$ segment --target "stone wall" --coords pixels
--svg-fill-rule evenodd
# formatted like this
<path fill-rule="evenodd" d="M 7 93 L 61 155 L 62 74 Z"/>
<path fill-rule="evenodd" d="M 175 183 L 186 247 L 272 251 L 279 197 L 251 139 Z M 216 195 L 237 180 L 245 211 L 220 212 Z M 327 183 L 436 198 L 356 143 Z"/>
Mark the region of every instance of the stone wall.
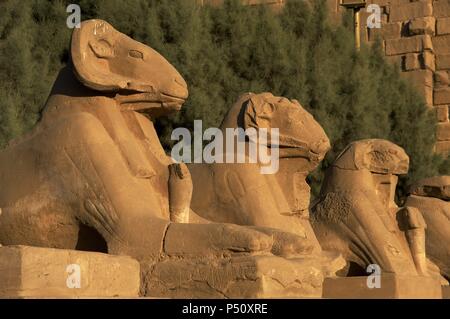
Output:
<path fill-rule="evenodd" d="M 361 12 L 361 41 L 372 42 L 379 36 L 382 40 L 387 60 L 398 65 L 404 77 L 410 80 L 416 86 L 418 91 L 423 95 L 428 106 L 436 111 L 438 119 L 436 152 L 443 154 L 450 154 L 450 125 L 449 118 L 450 96 L 450 0 L 366 0 L 367 4 L 378 4 L 382 10 L 382 29 L 367 29 L 367 19 L 370 14 L 363 8 Z M 327 0 L 329 6 L 330 16 L 333 23 L 339 23 L 342 13 L 345 9 L 339 5 L 340 0 Z M 297 1 L 295 0 L 242 0 L 244 4 L 252 5 L 265 4 L 277 9 L 281 8 L 287 1 Z M 224 0 L 197 0 L 202 4 L 213 4 L 220 5 Z"/>
<path fill-rule="evenodd" d="M 398 65 L 401 69 L 402 75 L 412 81 L 424 97 L 428 106 L 437 112 L 438 122 L 436 151 L 442 154 L 450 154 L 450 127 L 449 116 L 450 94 L 449 78 L 450 72 L 450 0 L 367 0 L 368 4 L 378 4 L 382 9 L 382 29 L 367 29 L 367 18 L 371 15 L 364 10 L 361 11 L 361 40 L 369 42 L 374 41 L 377 36 L 381 37 L 386 56 L 389 61 Z M 337 4 L 330 4 L 331 12 L 335 19 L 339 17 L 343 9 L 339 7 L 339 0 L 331 0 Z"/>

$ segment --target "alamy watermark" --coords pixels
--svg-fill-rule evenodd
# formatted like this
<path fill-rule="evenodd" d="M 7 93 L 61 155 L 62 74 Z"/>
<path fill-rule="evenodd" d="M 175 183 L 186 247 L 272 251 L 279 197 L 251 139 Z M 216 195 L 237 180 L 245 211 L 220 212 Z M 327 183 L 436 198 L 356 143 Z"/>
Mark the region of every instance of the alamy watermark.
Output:
<path fill-rule="evenodd" d="M 75 4 L 69 4 L 66 9 L 66 12 L 71 14 L 67 17 L 66 22 L 66 24 L 68 28 L 72 29 L 81 27 L 81 9 L 79 5 Z"/>
<path fill-rule="evenodd" d="M 77 289 L 81 288 L 81 269 L 80 265 L 76 264 L 71 264 L 66 267 L 66 271 L 68 274 L 66 281 L 66 284 L 67 288 L 72 289 Z"/>
<path fill-rule="evenodd" d="M 243 128 L 225 128 L 225 136 L 223 130 L 216 128 L 208 128 L 203 133 L 201 120 L 194 120 L 194 136 L 192 139 L 191 132 L 186 128 L 178 128 L 174 129 L 171 135 L 171 139 L 179 142 L 172 148 L 171 155 L 174 162 L 195 163 L 259 163 L 261 174 L 275 174 L 279 168 L 279 128 L 259 128 L 257 129 L 250 127 L 244 130 Z M 203 141 L 209 141 L 209 142 L 203 149 Z"/>
<path fill-rule="evenodd" d="M 369 264 L 365 272 L 370 273 L 370 275 L 368 275 L 366 283 L 368 288 L 371 289 L 377 288 L 381 288 L 381 268 L 379 265 L 375 264 Z"/>
<path fill-rule="evenodd" d="M 368 16 L 367 21 L 367 27 L 371 29 L 377 28 L 377 29 L 381 28 L 381 7 L 377 4 L 369 4 L 366 9 L 367 13 L 372 13 Z"/>

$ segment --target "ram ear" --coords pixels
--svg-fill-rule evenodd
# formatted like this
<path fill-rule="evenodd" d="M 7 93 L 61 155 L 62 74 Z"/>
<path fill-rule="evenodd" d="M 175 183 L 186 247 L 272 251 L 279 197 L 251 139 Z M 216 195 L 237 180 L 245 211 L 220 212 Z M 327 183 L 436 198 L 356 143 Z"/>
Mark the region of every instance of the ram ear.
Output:
<path fill-rule="evenodd" d="M 101 91 L 116 91 L 127 87 L 127 80 L 122 76 L 115 73 L 110 70 L 110 60 L 114 58 L 115 52 L 114 47 L 116 38 L 122 34 L 117 31 L 109 24 L 102 20 L 93 19 L 85 21 L 82 23 L 80 28 L 74 30 L 71 43 L 71 56 L 75 73 L 80 81 L 86 86 L 93 89 Z"/>
<path fill-rule="evenodd" d="M 244 121 L 245 129 L 249 127 L 260 128 L 269 128 L 270 126 L 272 115 L 275 109 L 275 106 L 267 101 L 267 98 L 273 97 L 273 95 L 269 93 L 250 95 L 247 103 L 244 117 Z"/>

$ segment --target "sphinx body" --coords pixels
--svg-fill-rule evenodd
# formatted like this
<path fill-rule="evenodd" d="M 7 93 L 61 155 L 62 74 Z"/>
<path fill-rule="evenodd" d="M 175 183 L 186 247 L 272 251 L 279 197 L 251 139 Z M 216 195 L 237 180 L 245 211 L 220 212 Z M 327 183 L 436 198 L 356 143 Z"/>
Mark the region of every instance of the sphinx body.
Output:
<path fill-rule="evenodd" d="M 404 276 L 432 276 L 441 281 L 441 277 L 437 273 L 437 267 L 426 258 L 425 247 L 425 233 L 426 223 L 418 210 L 409 207 L 400 209 L 394 201 L 398 175 L 407 173 L 410 159 L 402 148 L 386 140 L 371 139 L 353 142 L 341 153 L 327 172 L 319 197 L 313 205 L 313 226 L 322 246 L 327 249 L 340 251 L 348 262 L 348 266 L 343 274 L 349 276 L 365 275 L 367 265 L 377 264 L 382 272 L 398 274 Z"/>
<path fill-rule="evenodd" d="M 312 259 L 316 258 L 316 266 L 331 274 L 343 267 L 343 261 L 338 254 L 330 254 L 323 252 L 311 226 L 309 218 L 310 188 L 306 181 L 307 175 L 316 168 L 330 147 L 329 140 L 323 129 L 307 111 L 297 101 L 275 96 L 270 93 L 247 93 L 242 95 L 225 116 L 220 128 L 224 136 L 227 129 L 241 129 L 246 130 L 250 128 L 270 130 L 274 128 L 278 129 L 279 145 L 270 145 L 271 138 L 267 138 L 269 151 L 278 147 L 279 155 L 279 170 L 271 174 L 261 174 L 261 162 L 253 163 L 247 158 L 245 163 L 236 163 L 188 164 L 194 186 L 191 207 L 200 217 L 217 222 L 224 222 L 242 225 L 271 227 L 295 234 L 305 239 L 304 250 Z M 251 141 L 250 137 L 245 144 L 245 151 L 248 156 Z"/>
<path fill-rule="evenodd" d="M 150 112 L 156 110 L 153 115 L 177 110 L 187 97 L 187 87 L 182 77 L 164 58 L 151 49 L 117 32 L 107 23 L 95 20 L 84 22 L 82 28 L 74 32 L 72 39 L 72 64 L 61 71 L 49 97 L 41 121 L 30 134 L 14 142 L 0 154 L 1 185 L 9 185 L 0 193 L 0 202 L 3 212 L 0 221 L 0 240 L 4 245 L 19 244 L 59 248 L 97 250 L 141 256 L 145 247 L 147 257 L 157 253 L 169 223 L 167 198 L 168 161 L 159 143 L 151 121 L 134 110 L 142 108 Z M 156 67 L 161 73 L 149 82 L 142 75 L 150 71 L 144 67 Z M 142 58 L 130 57 L 131 52 L 140 53 Z M 149 221 L 148 215 L 156 217 L 153 221 Z"/>
<path fill-rule="evenodd" d="M 450 176 L 438 176 L 421 180 L 413 184 L 410 189 L 410 195 L 407 199 L 405 205 L 409 207 L 417 208 L 423 216 L 427 224 L 426 233 L 426 249 L 427 255 L 440 269 L 442 276 L 450 281 L 450 187 Z"/>

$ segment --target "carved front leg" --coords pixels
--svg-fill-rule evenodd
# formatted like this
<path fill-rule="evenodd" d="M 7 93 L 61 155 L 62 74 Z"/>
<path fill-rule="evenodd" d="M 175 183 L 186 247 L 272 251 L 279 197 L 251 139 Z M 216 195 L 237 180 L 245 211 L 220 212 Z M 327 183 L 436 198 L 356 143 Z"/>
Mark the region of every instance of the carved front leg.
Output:
<path fill-rule="evenodd" d="M 169 165 L 169 199 L 170 221 L 177 223 L 188 223 L 189 221 L 190 204 L 192 195 L 192 182 L 191 177 L 189 171 L 187 167 L 184 163 L 177 163 Z"/>

